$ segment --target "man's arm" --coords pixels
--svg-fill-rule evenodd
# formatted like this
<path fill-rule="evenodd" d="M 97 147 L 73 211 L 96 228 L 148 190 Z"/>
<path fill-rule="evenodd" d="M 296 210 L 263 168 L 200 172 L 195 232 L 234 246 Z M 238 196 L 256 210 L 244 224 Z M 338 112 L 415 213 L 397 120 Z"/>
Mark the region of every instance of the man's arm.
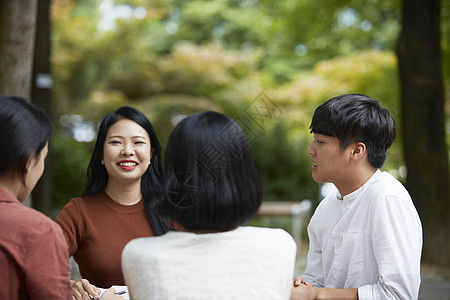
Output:
<path fill-rule="evenodd" d="M 302 284 L 297 287 L 293 287 L 291 293 L 291 300 L 317 300 L 336 299 L 349 300 L 358 299 L 358 289 L 356 288 L 345 289 L 325 288 L 316 288 L 303 284 Z"/>
<path fill-rule="evenodd" d="M 312 230 L 311 226 L 308 226 L 309 248 L 307 259 L 307 264 L 306 269 L 303 275 L 296 278 L 301 277 L 300 283 L 306 281 L 316 287 L 324 287 L 324 277 L 322 265 L 322 250 L 319 241 L 317 237 Z"/>
<path fill-rule="evenodd" d="M 378 282 L 372 285 L 366 285 L 359 288 L 359 294 L 360 298 L 365 299 L 379 298 L 384 299 L 417 299 L 420 285 L 420 261 L 422 245 L 422 234 L 420 220 L 415 209 L 410 200 L 392 196 L 388 196 L 378 202 L 373 215 L 373 230 L 372 237 L 373 249 L 379 272 Z"/>

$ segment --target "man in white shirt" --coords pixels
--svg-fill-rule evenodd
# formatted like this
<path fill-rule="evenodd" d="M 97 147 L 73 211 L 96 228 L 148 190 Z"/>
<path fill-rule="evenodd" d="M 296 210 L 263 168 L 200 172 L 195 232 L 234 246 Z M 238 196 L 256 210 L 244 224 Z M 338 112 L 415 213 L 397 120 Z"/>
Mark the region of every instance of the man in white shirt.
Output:
<path fill-rule="evenodd" d="M 417 299 L 420 285 L 420 263 L 422 244 L 422 229 L 420 220 L 411 198 L 403 185 L 388 173 L 379 171 L 385 161 L 388 149 L 396 138 L 395 122 L 389 112 L 376 100 L 364 95 L 348 94 L 332 98 L 320 105 L 315 111 L 310 128 L 315 137 L 307 152 L 312 156 L 312 175 L 314 180 L 321 183 L 332 182 L 337 188 L 338 192 L 322 200 L 315 212 L 308 227 L 310 245 L 305 273 L 295 279 L 290 300 L 305 299 Z"/>

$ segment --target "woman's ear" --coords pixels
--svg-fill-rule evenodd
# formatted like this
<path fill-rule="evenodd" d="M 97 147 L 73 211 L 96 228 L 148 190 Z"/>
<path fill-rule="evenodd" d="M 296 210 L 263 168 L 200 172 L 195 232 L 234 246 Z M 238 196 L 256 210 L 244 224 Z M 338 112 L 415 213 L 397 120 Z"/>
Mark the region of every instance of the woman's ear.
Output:
<path fill-rule="evenodd" d="M 34 157 L 31 155 L 30 155 L 25 166 L 25 174 L 29 173 L 30 170 L 32 166 L 35 161 Z"/>

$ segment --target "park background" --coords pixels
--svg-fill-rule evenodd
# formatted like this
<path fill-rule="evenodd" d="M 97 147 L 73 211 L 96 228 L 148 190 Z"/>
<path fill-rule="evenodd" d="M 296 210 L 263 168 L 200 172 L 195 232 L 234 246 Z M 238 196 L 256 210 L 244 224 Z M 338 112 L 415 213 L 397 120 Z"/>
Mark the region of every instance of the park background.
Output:
<path fill-rule="evenodd" d="M 0 93 L 24 96 L 45 109 L 52 119 L 56 129 L 45 173 L 32 195 L 32 206 L 53 218 L 71 198 L 82 194 L 86 180 L 86 172 L 99 122 L 108 113 L 123 105 L 131 105 L 143 111 L 153 123 L 163 148 L 175 124 L 185 116 L 199 111 L 214 110 L 224 113 L 238 121 L 251 141 L 251 149 L 264 186 L 264 201 L 297 201 L 310 198 L 314 207 L 321 201 L 320 185 L 311 180 L 311 162 L 307 150 L 312 138 L 309 131 L 310 120 L 315 108 L 330 97 L 346 93 L 363 93 L 377 99 L 392 112 L 397 122 L 399 136 L 390 150 L 383 170 L 387 170 L 407 186 L 420 215 L 424 229 L 423 261 L 430 264 L 450 267 L 450 232 L 449 149 L 450 137 L 450 0 L 325 0 L 208 0 L 2 0 L 0 8 Z"/>

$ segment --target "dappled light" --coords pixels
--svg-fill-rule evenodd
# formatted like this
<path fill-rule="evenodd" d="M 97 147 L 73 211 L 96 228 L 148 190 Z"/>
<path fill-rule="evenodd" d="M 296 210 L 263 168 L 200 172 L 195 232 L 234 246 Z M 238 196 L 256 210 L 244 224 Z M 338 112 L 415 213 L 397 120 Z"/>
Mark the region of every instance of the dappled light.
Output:
<path fill-rule="evenodd" d="M 103 115 L 121 105 L 131 105 L 143 110 L 154 124 L 163 145 L 175 124 L 186 115 L 203 110 L 216 110 L 237 118 L 241 117 L 262 92 L 279 107 L 280 114 L 262 127 L 249 123 L 249 129 L 257 133 L 253 150 L 261 174 L 267 200 L 296 200 L 308 197 L 316 203 L 319 199 L 319 187 L 310 177 L 309 156 L 306 151 L 310 139 L 308 126 L 314 108 L 329 97 L 342 93 L 359 92 L 381 99 L 382 103 L 399 116 L 399 106 L 396 62 L 392 50 L 398 27 L 398 8 L 392 1 L 382 4 L 372 0 L 367 6 L 356 3 L 344 5 L 338 4 L 316 14 L 324 20 L 321 24 L 307 21 L 312 20 L 316 6 L 314 1 L 271 3 L 267 1 L 151 1 L 86 1 L 74 2 L 58 0 L 53 2 L 53 53 L 52 58 L 55 86 L 55 115 L 82 116 L 82 121 L 72 122 L 69 126 L 61 124 L 61 132 L 70 132 L 74 140 L 84 143 L 87 154 L 90 150 L 91 132 Z M 399 141 L 391 150 L 391 158 L 385 166 L 390 169 L 397 169 L 403 165 Z M 343 37 L 338 41 L 333 36 L 338 32 Z M 60 204 L 68 199 L 57 199 Z M 373 13 L 372 7 L 377 7 L 377 13 Z M 73 168 L 85 168 L 78 165 Z"/>
<path fill-rule="evenodd" d="M 429 262 L 449 264 L 450 258 L 446 255 L 450 207 L 448 184 L 450 129 L 450 6 L 439 0 L 422 1 L 368 0 L 332 1 L 326 4 L 315 0 L 232 0 L 222 1 L 200 0 L 53 0 L 49 2 L 35 1 L 33 5 L 46 8 L 49 15 L 33 6 L 20 6 L 21 21 L 4 12 L 0 18 L 0 56 L 8 58 L 1 61 L 0 87 L 3 94 L 15 94 L 27 97 L 50 114 L 55 128 L 55 134 L 50 143 L 49 167 L 34 192 L 34 207 L 53 217 L 69 199 L 80 195 L 86 182 L 86 170 L 100 122 L 105 115 L 121 106 L 133 106 L 145 113 L 154 126 L 164 151 L 170 133 L 183 118 L 199 111 L 214 110 L 228 115 L 242 127 L 247 136 L 263 185 L 265 201 L 294 202 L 310 198 L 314 209 L 330 186 L 318 185 L 311 177 L 311 156 L 306 152 L 312 139 L 309 126 L 316 107 L 329 98 L 346 93 L 362 93 L 379 100 L 394 116 L 398 133 L 383 168 L 404 184 L 410 193 L 424 225 L 424 257 Z M 443 245 L 435 246 L 434 240 L 440 240 Z M 416 9 L 423 6 L 431 9 Z"/>

